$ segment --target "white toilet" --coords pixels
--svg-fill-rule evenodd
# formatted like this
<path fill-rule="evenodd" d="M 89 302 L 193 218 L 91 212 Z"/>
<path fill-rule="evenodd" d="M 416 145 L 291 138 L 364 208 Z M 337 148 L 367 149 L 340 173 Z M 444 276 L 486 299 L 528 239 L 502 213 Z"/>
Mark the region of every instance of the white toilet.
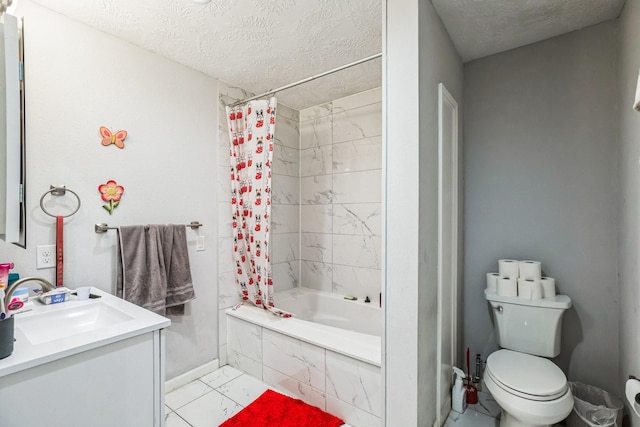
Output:
<path fill-rule="evenodd" d="M 498 343 L 501 349 L 493 353 L 488 357 L 483 378 L 487 389 L 502 409 L 500 427 L 546 427 L 563 420 L 569 415 L 573 406 L 573 399 L 564 374 L 559 367 L 545 357 L 556 357 L 560 353 L 561 325 L 564 312 L 571 307 L 571 299 L 565 295 L 536 300 L 527 300 L 514 297 L 504 297 L 485 290 L 485 297 L 491 304 Z"/>

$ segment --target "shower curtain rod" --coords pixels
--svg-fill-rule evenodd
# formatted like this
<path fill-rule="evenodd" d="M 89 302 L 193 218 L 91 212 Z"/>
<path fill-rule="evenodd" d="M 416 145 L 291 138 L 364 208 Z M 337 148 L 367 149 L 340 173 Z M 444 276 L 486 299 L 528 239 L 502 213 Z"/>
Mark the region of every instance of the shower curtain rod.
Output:
<path fill-rule="evenodd" d="M 232 104 L 231 107 L 235 107 L 244 103 L 261 98 L 265 96 L 273 94 L 311 81 L 357 65 L 382 57 L 382 53 L 378 53 L 362 59 L 353 62 L 330 70 L 301 80 L 275 89 L 270 90 L 259 95 L 258 95 L 238 101 Z"/>

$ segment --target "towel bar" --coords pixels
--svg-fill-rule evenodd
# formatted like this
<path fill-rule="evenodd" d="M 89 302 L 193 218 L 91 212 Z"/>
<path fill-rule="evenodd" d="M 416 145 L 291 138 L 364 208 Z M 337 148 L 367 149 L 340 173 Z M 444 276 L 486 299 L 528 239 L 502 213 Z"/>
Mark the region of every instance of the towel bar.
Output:
<path fill-rule="evenodd" d="M 117 227 L 109 227 L 108 224 L 104 223 L 96 223 L 94 227 L 95 232 L 98 233 L 105 233 L 109 230 L 117 229 Z M 185 224 L 185 226 L 191 228 L 192 230 L 196 230 L 203 226 L 203 224 L 198 221 L 193 221 L 189 224 Z"/>

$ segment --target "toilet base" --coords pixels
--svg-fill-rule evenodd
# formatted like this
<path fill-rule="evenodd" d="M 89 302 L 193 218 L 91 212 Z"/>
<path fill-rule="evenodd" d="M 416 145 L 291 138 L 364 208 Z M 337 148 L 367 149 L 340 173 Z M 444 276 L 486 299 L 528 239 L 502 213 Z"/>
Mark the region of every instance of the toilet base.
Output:
<path fill-rule="evenodd" d="M 500 420 L 500 427 L 551 427 L 551 425 L 547 424 L 542 425 L 525 423 L 514 417 L 506 412 L 507 411 L 502 410 Z"/>

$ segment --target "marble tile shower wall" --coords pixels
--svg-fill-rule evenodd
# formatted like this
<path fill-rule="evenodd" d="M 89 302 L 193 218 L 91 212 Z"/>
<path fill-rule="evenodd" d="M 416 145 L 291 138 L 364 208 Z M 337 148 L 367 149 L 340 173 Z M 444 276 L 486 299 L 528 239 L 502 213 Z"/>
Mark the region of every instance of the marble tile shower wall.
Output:
<path fill-rule="evenodd" d="M 299 137 L 299 112 L 281 104 L 277 111 L 277 117 L 272 172 L 272 241 L 271 248 L 272 272 L 276 292 L 298 286 L 299 264 Z M 254 95 L 244 90 L 219 81 L 218 88 L 219 107 L 218 112 L 218 197 L 218 267 L 219 275 L 218 280 L 220 361 L 221 365 L 226 364 L 226 318 L 224 310 L 238 303 L 239 299 L 235 281 L 233 254 L 233 239 L 231 229 L 231 221 L 229 141 L 225 106 Z"/>
<path fill-rule="evenodd" d="M 271 242 L 270 246 L 274 291 L 278 292 L 297 287 L 299 283 L 300 259 L 299 255 L 300 225 L 300 215 L 299 210 L 300 196 L 299 173 L 300 168 L 299 133 L 299 112 L 283 105 L 278 105 L 272 171 L 272 193 Z"/>
<path fill-rule="evenodd" d="M 300 279 L 301 286 L 346 295 L 353 295 L 363 299 L 367 296 L 377 303 L 381 289 L 381 212 L 382 124 L 381 89 L 377 88 L 325 104 L 300 111 L 300 230 L 301 234 L 300 255 L 301 262 Z"/>

